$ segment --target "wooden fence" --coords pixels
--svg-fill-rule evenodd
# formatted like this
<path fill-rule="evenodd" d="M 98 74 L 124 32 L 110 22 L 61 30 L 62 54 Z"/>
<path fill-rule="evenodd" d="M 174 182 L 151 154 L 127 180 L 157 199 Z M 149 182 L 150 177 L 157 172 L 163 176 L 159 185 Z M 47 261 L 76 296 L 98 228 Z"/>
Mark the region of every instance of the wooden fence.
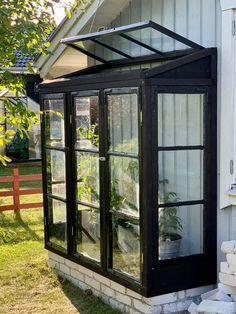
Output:
<path fill-rule="evenodd" d="M 1 197 L 12 196 L 13 198 L 13 204 L 9 205 L 4 205 L 0 206 L 0 211 L 13 210 L 16 212 L 18 212 L 22 209 L 36 208 L 44 206 L 42 202 L 34 203 L 26 203 L 22 204 L 20 201 L 20 197 L 21 195 L 25 195 L 42 194 L 42 188 L 22 189 L 20 189 L 20 182 L 27 181 L 42 181 L 42 176 L 41 174 L 31 175 L 20 175 L 19 173 L 19 169 L 14 167 L 13 172 L 13 176 L 0 177 L 0 183 L 12 182 L 12 191 L 0 191 L 0 200 L 2 198 Z"/>

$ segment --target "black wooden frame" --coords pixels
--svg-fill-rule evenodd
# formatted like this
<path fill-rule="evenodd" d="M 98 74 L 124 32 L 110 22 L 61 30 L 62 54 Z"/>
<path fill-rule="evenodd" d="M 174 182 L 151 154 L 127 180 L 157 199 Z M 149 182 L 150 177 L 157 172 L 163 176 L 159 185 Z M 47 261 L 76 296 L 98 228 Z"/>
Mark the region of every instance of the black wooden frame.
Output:
<path fill-rule="evenodd" d="M 95 271 L 147 297 L 216 283 L 216 221 L 217 208 L 216 204 L 217 178 L 217 122 L 216 118 L 217 110 L 217 53 L 215 48 L 208 48 L 157 67 L 148 69 L 125 72 L 102 73 L 76 76 L 70 78 L 51 81 L 40 85 L 42 112 L 44 99 L 55 93 L 63 93 L 65 101 L 66 147 L 67 189 L 68 250 L 63 250 L 48 241 L 48 213 L 46 195 L 46 174 L 44 128 L 44 118 L 42 123 L 43 177 L 45 212 L 45 247 L 49 250 Z M 139 89 L 139 113 L 141 118 L 139 122 L 140 134 L 140 216 L 142 263 L 142 277 L 140 283 L 129 277 L 115 271 L 109 271 L 108 266 L 109 246 L 108 242 L 109 236 L 109 228 L 105 227 L 101 235 L 102 249 L 102 261 L 101 266 L 94 262 L 82 256 L 78 257 L 73 254 L 75 245 L 73 236 L 74 232 L 75 194 L 75 175 L 71 166 L 75 161 L 71 150 L 73 145 L 72 132 L 73 127 L 72 116 L 72 95 L 81 91 L 91 92 L 95 90 L 99 91 L 100 102 L 102 110 L 99 111 L 100 119 L 100 135 L 106 134 L 107 127 L 105 105 L 105 89 L 134 88 Z M 157 144 L 153 135 L 157 135 L 157 107 L 155 99 L 157 91 L 171 93 L 207 93 L 207 105 L 205 111 L 206 126 L 204 139 L 205 159 L 204 167 L 205 181 L 204 201 L 206 210 L 204 215 L 205 219 L 204 225 L 205 241 L 205 253 L 201 254 L 181 257 L 156 263 L 157 242 L 156 237 L 158 218 L 156 212 L 158 206 L 157 193 L 153 193 L 158 189 L 157 180 L 149 178 L 158 178 L 157 167 Z M 103 186 L 101 200 L 108 200 L 108 168 L 106 163 L 101 163 L 100 167 L 106 182 L 99 182 Z M 100 137 L 100 158 L 106 151 L 106 139 Z M 101 223 L 108 227 L 109 222 L 106 210 L 101 216 Z M 185 147 L 178 147 L 179 150 Z M 198 148 L 202 148 L 201 144 Z"/>

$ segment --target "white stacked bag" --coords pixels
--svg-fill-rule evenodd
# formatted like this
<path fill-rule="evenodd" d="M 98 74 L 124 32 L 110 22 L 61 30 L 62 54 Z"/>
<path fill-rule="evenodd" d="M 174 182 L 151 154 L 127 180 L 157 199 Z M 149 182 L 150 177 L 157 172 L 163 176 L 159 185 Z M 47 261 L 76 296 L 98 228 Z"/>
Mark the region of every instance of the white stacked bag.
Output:
<path fill-rule="evenodd" d="M 191 304 L 188 310 L 190 314 L 236 314 L 236 240 L 232 241 L 227 241 L 223 242 L 221 248 L 222 252 L 226 254 L 226 261 L 220 263 L 220 267 L 219 280 L 220 282 L 217 289 L 208 292 L 201 295 L 202 302 L 198 306 L 194 303 Z"/>

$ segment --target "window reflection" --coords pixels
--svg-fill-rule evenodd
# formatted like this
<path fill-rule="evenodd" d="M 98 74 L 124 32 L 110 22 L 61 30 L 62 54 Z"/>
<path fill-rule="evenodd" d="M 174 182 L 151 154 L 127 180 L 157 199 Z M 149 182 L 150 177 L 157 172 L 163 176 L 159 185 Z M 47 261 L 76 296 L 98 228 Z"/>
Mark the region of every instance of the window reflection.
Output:
<path fill-rule="evenodd" d="M 46 144 L 52 146 L 64 147 L 65 145 L 64 123 L 64 103 L 63 99 L 47 99 L 49 100 L 44 100 L 45 126 L 45 132 Z"/>
<path fill-rule="evenodd" d="M 89 204 L 99 205 L 99 163 L 98 154 L 81 152 L 77 154 L 77 200 L 85 202 Z"/>
<path fill-rule="evenodd" d="M 159 209 L 159 259 L 167 259 L 190 255 L 203 253 L 203 205 L 197 205 L 182 206 L 168 207 L 164 207 Z"/>
<path fill-rule="evenodd" d="M 50 242 L 52 242 L 62 247 L 66 248 L 67 244 L 67 233 L 66 212 L 66 204 L 63 202 L 54 199 L 48 198 L 49 210 L 49 221 L 50 225 L 49 232 L 50 232 L 49 237 Z"/>
<path fill-rule="evenodd" d="M 88 96 L 86 97 L 76 97 L 75 100 L 76 127 L 76 148 L 94 149 L 98 149 L 99 143 L 99 137 L 98 118 L 99 120 L 98 111 L 98 96 Z"/>
<path fill-rule="evenodd" d="M 132 221 L 128 219 L 120 218 L 119 216 L 113 215 L 112 225 L 113 227 L 113 269 L 115 269 L 123 272 L 130 276 L 134 277 L 138 279 L 140 278 L 140 234 L 139 225 L 138 221 Z"/>
<path fill-rule="evenodd" d="M 138 113 L 137 94 L 124 94 L 122 95 L 108 95 L 108 112 L 109 134 L 109 142 L 110 146 L 109 149 L 110 151 L 131 153 L 138 154 Z"/>
<path fill-rule="evenodd" d="M 64 198 L 66 198 L 66 194 L 65 173 L 65 153 L 61 151 L 53 150 L 46 150 L 47 172 L 47 187 L 48 193 Z"/>
<path fill-rule="evenodd" d="M 100 261 L 100 215 L 99 211 L 93 208 L 86 206 L 78 205 L 77 220 L 77 252 L 85 256 L 95 260 Z"/>

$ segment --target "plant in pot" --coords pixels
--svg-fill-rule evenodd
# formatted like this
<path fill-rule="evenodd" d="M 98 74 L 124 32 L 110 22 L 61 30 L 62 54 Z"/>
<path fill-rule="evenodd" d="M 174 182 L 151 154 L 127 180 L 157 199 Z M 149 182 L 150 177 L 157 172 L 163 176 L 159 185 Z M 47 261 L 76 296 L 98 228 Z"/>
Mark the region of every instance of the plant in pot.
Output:
<path fill-rule="evenodd" d="M 178 207 L 164 207 L 159 209 L 159 259 L 168 259 L 177 257 L 179 254 L 182 236 L 180 234 L 183 228 L 181 219 L 178 215 Z M 178 200 L 177 194 L 174 192 L 169 192 L 164 194 L 163 202 L 164 204 L 177 202 Z"/>

